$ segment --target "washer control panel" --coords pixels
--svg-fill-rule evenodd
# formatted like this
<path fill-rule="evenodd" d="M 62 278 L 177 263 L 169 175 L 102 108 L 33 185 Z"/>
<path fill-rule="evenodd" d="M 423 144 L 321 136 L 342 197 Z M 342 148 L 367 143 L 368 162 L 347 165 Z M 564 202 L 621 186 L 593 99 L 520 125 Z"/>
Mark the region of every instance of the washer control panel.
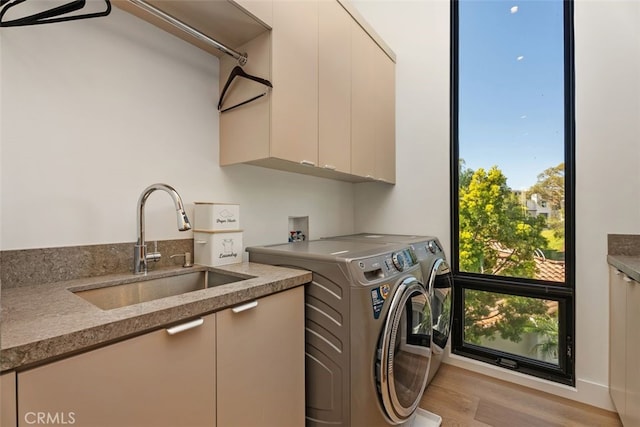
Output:
<path fill-rule="evenodd" d="M 360 278 L 361 282 L 371 282 L 382 279 L 388 278 L 406 270 L 416 265 L 417 261 L 416 257 L 411 248 L 407 248 L 401 250 L 373 257 L 355 260 L 352 264 L 352 269 Z"/>
<path fill-rule="evenodd" d="M 411 259 L 409 250 L 403 250 L 405 251 L 395 252 L 392 255 L 392 262 L 395 269 L 401 272 L 413 265 L 412 259 Z"/>

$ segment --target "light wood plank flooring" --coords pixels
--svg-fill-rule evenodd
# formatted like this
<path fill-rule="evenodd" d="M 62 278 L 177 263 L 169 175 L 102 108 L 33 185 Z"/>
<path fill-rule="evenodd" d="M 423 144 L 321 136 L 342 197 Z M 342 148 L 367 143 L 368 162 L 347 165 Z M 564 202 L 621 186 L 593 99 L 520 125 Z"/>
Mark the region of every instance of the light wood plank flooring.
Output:
<path fill-rule="evenodd" d="M 457 426 L 529 427 L 564 426 L 622 426 L 616 413 L 611 412 L 570 400 L 449 365 L 443 364 L 422 398 L 421 407 L 442 417 L 442 427 Z"/>

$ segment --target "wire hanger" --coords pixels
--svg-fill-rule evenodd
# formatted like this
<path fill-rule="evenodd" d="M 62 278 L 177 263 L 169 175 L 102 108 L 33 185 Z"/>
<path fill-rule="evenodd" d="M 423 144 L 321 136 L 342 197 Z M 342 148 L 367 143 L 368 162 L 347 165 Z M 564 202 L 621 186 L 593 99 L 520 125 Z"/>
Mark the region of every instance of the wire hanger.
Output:
<path fill-rule="evenodd" d="M 106 16 L 111 12 L 111 5 L 110 0 L 104 0 L 106 7 L 105 11 L 88 13 L 84 14 L 67 16 L 61 16 L 84 8 L 86 4 L 86 0 L 73 0 L 68 3 L 43 11 L 30 15 L 15 19 L 4 21 L 3 19 L 8 10 L 26 1 L 27 0 L 0 0 L 0 6 L 3 10 L 0 10 L 0 27 L 9 27 L 33 25 L 52 23 Z"/>
<path fill-rule="evenodd" d="M 236 77 L 240 77 L 244 78 L 263 84 L 269 88 L 273 88 L 272 84 L 267 80 L 251 75 L 247 73 L 239 66 L 235 66 L 232 70 L 223 88 L 219 101 L 218 106 L 218 110 L 222 113 L 226 112 L 251 102 L 264 96 L 268 93 L 268 89 L 263 93 L 227 108 L 221 109 L 223 100 L 226 93 L 229 87 L 232 82 Z"/>

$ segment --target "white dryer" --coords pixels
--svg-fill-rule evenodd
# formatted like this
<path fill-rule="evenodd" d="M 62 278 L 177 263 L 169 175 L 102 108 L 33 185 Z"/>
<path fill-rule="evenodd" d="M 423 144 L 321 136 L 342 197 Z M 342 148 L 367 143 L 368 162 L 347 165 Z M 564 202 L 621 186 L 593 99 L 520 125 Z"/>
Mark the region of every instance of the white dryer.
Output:
<path fill-rule="evenodd" d="M 430 340 L 432 320 L 429 295 L 422 281 L 422 273 L 411 248 L 406 245 L 394 245 L 347 241 L 318 240 L 269 246 L 247 248 L 251 262 L 305 269 L 313 273 L 312 282 L 305 288 L 306 418 L 306 426 L 376 427 L 410 423 L 422 396 L 427 379 L 431 360 Z"/>
<path fill-rule="evenodd" d="M 427 385 L 429 384 L 439 369 L 450 334 L 453 320 L 453 276 L 440 243 L 436 237 L 428 236 L 367 233 L 354 234 L 325 238 L 329 240 L 343 240 L 359 242 L 397 244 L 409 245 L 413 250 L 418 262 L 421 266 L 425 283 L 428 287 L 431 299 L 433 327 L 432 340 L 432 361 Z"/>

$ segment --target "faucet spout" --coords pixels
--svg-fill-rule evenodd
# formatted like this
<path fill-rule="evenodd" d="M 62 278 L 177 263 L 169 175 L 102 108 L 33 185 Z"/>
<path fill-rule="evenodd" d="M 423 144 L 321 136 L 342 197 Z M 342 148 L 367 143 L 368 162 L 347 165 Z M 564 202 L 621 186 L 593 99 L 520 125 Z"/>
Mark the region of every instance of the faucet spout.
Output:
<path fill-rule="evenodd" d="M 145 238 L 145 217 L 144 210 L 146 201 L 152 192 L 158 190 L 162 190 L 168 193 L 171 197 L 174 203 L 176 210 L 178 231 L 186 231 L 191 229 L 191 225 L 184 209 L 184 205 L 180 196 L 174 188 L 166 184 L 157 183 L 151 185 L 144 190 L 138 199 L 137 208 L 137 230 L 138 238 L 134 250 L 134 274 L 147 274 L 148 259 L 159 260 L 159 254 L 147 254 Z"/>

